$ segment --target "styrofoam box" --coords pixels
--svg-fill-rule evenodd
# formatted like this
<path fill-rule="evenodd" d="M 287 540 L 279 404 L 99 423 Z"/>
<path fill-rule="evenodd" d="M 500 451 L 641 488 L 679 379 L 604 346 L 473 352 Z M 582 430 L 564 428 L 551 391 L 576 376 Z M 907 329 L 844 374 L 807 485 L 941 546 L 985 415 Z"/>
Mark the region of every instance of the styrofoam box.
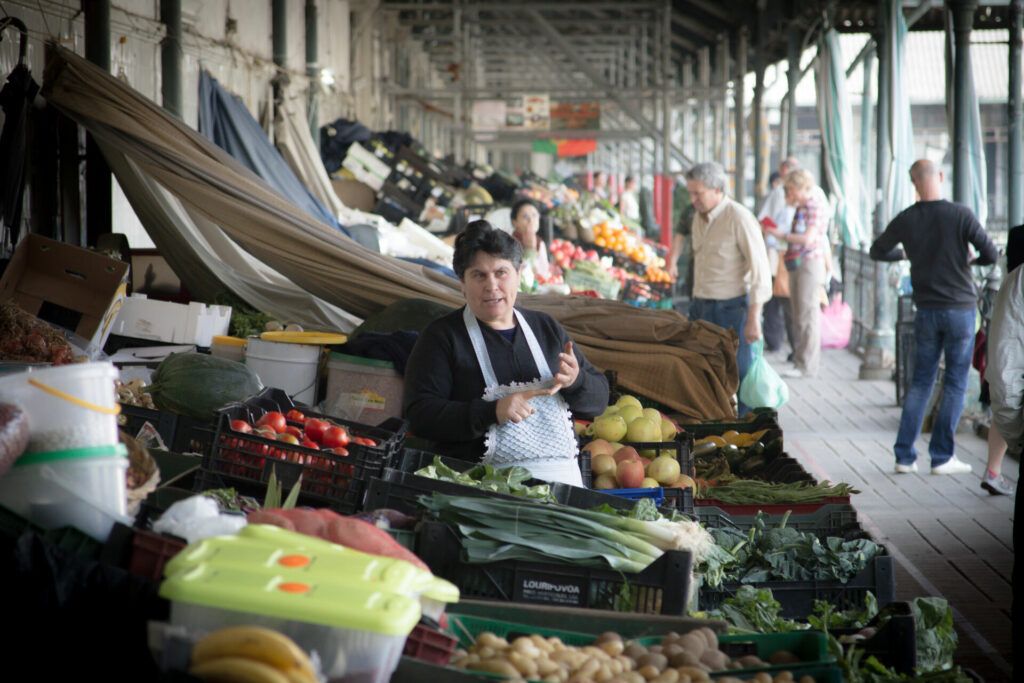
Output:
<path fill-rule="evenodd" d="M 181 344 L 192 344 L 205 347 L 211 346 L 212 337 L 227 334 L 232 310 L 230 306 L 208 306 L 202 303 L 192 302 L 187 305 L 148 299 L 145 295 L 134 294 L 125 300 L 115 321 L 112 332 L 121 336 Z"/>
<path fill-rule="evenodd" d="M 358 143 L 354 143 L 349 147 L 342 165 L 354 175 L 357 179 L 366 184 L 378 192 L 391 171 L 388 165 Z"/>

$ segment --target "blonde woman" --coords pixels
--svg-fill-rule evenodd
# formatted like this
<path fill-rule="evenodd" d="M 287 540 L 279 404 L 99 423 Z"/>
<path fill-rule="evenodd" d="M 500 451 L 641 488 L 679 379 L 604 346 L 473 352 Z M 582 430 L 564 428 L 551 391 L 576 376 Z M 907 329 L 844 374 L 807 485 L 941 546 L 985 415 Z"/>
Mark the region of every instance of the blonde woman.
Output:
<path fill-rule="evenodd" d="M 824 192 L 815 182 L 810 173 L 802 168 L 787 173 L 784 182 L 786 203 L 795 209 L 791 230 L 787 232 L 774 228 L 766 228 L 765 233 L 774 237 L 785 246 L 784 262 L 790 278 L 790 303 L 795 330 L 794 368 L 783 372 L 783 376 L 792 378 L 813 377 L 817 375 L 820 364 L 821 335 L 820 330 L 820 293 L 825 282 L 826 256 L 825 244 L 830 206 Z"/>

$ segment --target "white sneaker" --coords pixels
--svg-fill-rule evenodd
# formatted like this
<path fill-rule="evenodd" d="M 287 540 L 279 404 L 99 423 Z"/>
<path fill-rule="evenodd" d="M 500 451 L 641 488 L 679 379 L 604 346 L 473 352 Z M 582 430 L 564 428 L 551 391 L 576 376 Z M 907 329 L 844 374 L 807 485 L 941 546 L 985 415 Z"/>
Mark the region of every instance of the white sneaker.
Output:
<path fill-rule="evenodd" d="M 972 466 L 961 461 L 954 455 L 949 460 L 942 464 L 931 468 L 932 475 L 963 474 L 972 472 Z"/>
<path fill-rule="evenodd" d="M 895 468 L 895 472 L 898 474 L 916 473 L 918 471 L 918 467 L 916 462 L 915 462 L 908 465 L 896 463 Z"/>
<path fill-rule="evenodd" d="M 803 378 L 805 375 L 804 371 L 795 367 L 783 370 L 779 374 L 783 377 L 787 378 L 796 379 Z"/>

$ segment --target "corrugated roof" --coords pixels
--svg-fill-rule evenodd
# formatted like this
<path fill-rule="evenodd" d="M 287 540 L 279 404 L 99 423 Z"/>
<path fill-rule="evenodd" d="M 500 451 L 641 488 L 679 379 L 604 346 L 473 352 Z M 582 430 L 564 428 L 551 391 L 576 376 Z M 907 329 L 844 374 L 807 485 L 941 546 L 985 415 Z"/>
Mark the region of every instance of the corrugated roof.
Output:
<path fill-rule="evenodd" d="M 905 53 L 905 73 L 911 104 L 940 104 L 945 102 L 944 32 L 938 31 L 911 31 L 908 35 Z M 972 63 L 976 92 L 980 102 L 1006 102 L 1008 98 L 1008 36 L 1006 30 L 974 30 L 972 34 Z M 777 106 L 785 96 L 788 87 L 784 64 L 775 70 L 769 68 L 766 78 L 768 85 L 764 101 L 770 106 Z M 849 65 L 865 44 L 869 34 L 854 34 L 846 33 L 839 36 L 844 63 Z M 797 89 L 797 102 L 799 106 L 812 106 L 816 104 L 813 71 L 803 79 Z M 863 69 L 860 64 L 848 78 L 848 91 L 853 98 L 860 98 L 863 87 Z M 746 79 L 748 103 L 752 98 L 754 79 L 751 73 Z M 808 64 L 817 51 L 813 48 L 805 52 L 801 64 Z"/>

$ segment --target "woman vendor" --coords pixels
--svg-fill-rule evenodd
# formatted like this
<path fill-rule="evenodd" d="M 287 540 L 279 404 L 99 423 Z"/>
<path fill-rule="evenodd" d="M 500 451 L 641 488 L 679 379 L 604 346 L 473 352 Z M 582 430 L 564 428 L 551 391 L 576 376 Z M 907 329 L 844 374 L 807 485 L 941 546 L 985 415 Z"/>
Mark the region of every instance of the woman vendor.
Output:
<path fill-rule="evenodd" d="M 610 392 L 606 378 L 588 362 L 560 325 L 546 314 L 515 308 L 522 264 L 522 246 L 508 234 L 494 228 L 485 220 L 472 221 L 456 241 L 453 262 L 467 305 L 431 323 L 421 334 L 406 365 L 404 405 L 405 415 L 415 435 L 437 441 L 446 455 L 504 467 L 520 465 L 542 480 L 581 485 L 572 417 L 590 418 L 603 412 Z"/>
<path fill-rule="evenodd" d="M 540 213 L 535 203 L 528 199 L 521 199 L 511 206 L 510 217 L 513 229 L 513 236 L 523 247 L 523 267 L 520 272 L 520 292 L 533 292 L 537 287 L 536 276 L 548 277 L 550 269 L 546 246 L 539 236 L 540 222 Z"/>

